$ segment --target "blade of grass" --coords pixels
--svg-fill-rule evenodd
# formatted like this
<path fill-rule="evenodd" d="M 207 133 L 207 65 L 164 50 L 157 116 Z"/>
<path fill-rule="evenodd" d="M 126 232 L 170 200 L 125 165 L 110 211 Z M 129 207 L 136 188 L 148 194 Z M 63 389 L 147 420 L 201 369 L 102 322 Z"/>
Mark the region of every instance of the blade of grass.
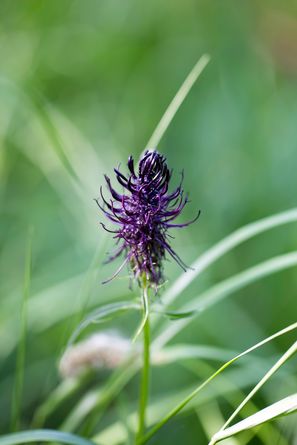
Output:
<path fill-rule="evenodd" d="M 119 414 L 118 416 L 120 420 L 124 426 L 126 431 L 127 440 L 125 445 L 133 445 L 134 441 L 134 433 L 131 428 L 128 421 L 129 414 L 128 405 L 128 399 L 127 394 L 123 393 L 122 393 L 119 398 L 118 405 L 118 410 Z"/>
<path fill-rule="evenodd" d="M 71 335 L 74 331 L 76 327 L 86 316 L 88 306 L 89 306 L 92 287 L 93 287 L 96 281 L 98 273 L 98 269 L 97 265 L 99 260 L 102 256 L 106 243 L 107 238 L 105 236 L 98 246 L 91 261 L 87 270 L 86 269 L 85 278 L 80 289 L 78 293 L 78 310 L 76 315 L 71 323 L 71 327 L 67 331 L 61 349 L 63 349 L 65 344 Z"/>
<path fill-rule="evenodd" d="M 46 101 L 39 92 L 28 87 L 21 86 L 10 79 L 9 78 L 1 77 L 1 82 L 3 82 L 7 87 L 12 89 L 12 94 L 18 99 L 21 104 L 25 104 L 27 107 L 32 106 L 34 109 L 36 114 L 40 119 L 49 136 L 53 143 L 53 148 L 56 152 L 56 153 L 62 164 L 73 179 L 80 181 L 73 169 L 71 164 L 68 159 L 63 147 L 59 134 L 55 127 L 52 123 L 47 113 L 46 108 Z"/>
<path fill-rule="evenodd" d="M 77 303 L 77 313 L 65 329 L 65 334 L 61 336 L 61 344 L 58 348 L 58 354 L 61 356 L 68 340 L 71 334 L 79 323 L 85 316 L 90 300 L 91 290 L 96 280 L 98 273 L 97 263 L 102 254 L 103 249 L 106 243 L 106 238 L 103 238 L 97 248 L 85 274 L 85 278 L 80 288 L 76 299 Z M 63 381 L 55 390 L 50 392 L 47 398 L 36 410 L 33 417 L 32 424 L 35 428 L 42 428 L 47 417 L 64 401 L 74 393 L 80 389 L 87 379 L 87 375 L 86 378 L 79 378 Z"/>
<path fill-rule="evenodd" d="M 281 256 L 270 260 L 252 268 L 215 286 L 201 296 L 197 298 L 197 304 L 200 306 L 196 309 L 198 314 L 203 310 L 200 308 L 206 309 L 222 298 L 257 279 L 287 267 L 297 264 L 297 253 L 294 253 Z M 157 350 L 161 348 L 166 343 L 189 322 L 189 319 L 182 319 L 169 326 L 169 327 L 163 334 L 159 335 L 153 343 L 153 347 Z M 90 405 L 89 405 L 88 412 L 94 408 Z M 96 405 L 96 400 L 95 398 L 92 405 Z"/>
<path fill-rule="evenodd" d="M 72 178 L 80 185 L 80 179 L 77 175 L 66 154 L 59 133 L 56 128 L 49 116 L 46 106 L 46 102 L 40 94 L 32 91 L 28 89 L 27 93 L 32 105 L 34 106 L 36 113 L 40 119 L 42 123 L 45 130 L 47 131 L 49 138 L 52 142 L 52 147 L 55 151 L 61 163 Z"/>
<path fill-rule="evenodd" d="M 135 310 L 141 310 L 141 306 L 137 303 L 129 301 L 122 301 L 124 302 L 119 302 L 107 304 L 98 308 L 90 313 L 77 327 L 74 331 L 69 340 L 67 346 L 67 348 L 71 346 L 84 329 L 93 323 L 97 323 L 102 322 L 109 318 L 110 316 L 114 316 L 124 312 L 132 309 Z"/>
<path fill-rule="evenodd" d="M 248 226 L 248 230 L 241 231 L 241 230 L 237 231 L 235 238 L 234 235 L 236 234 L 230 235 L 233 236 L 233 241 L 228 243 L 228 248 L 234 247 L 234 246 L 248 238 L 264 231 L 276 226 L 280 224 L 284 224 L 293 221 L 297 220 L 297 209 L 292 210 L 279 215 L 274 216 Z M 225 253 L 226 248 L 226 244 L 223 249 L 220 249 L 220 254 Z M 214 255 L 217 259 L 218 255 L 218 251 L 216 256 Z"/>
<path fill-rule="evenodd" d="M 73 431 L 82 423 L 85 418 L 87 418 L 87 426 L 85 432 L 93 429 L 94 417 L 96 417 L 96 422 L 98 421 L 100 414 L 108 404 L 122 389 L 126 384 L 135 374 L 138 368 L 135 363 L 128 362 L 128 365 L 122 366 L 116 370 L 114 372 L 102 388 L 91 390 L 81 398 L 79 402 L 63 421 L 60 428 L 65 431 Z"/>
<path fill-rule="evenodd" d="M 230 373 L 221 374 L 219 380 L 216 380 L 217 388 L 216 395 L 213 396 L 213 400 L 218 400 L 219 397 L 227 401 L 234 410 L 238 405 L 238 400 L 242 400 L 245 394 L 242 387 L 235 382 L 233 376 L 235 375 Z M 250 437 L 250 441 L 253 436 L 258 436 L 262 444 L 270 443 L 271 436 L 277 438 L 278 445 L 290 445 L 290 441 L 285 436 L 283 430 L 279 430 L 276 425 L 270 424 L 263 428 L 249 431 L 246 435 Z M 182 365 L 193 373 L 202 381 L 216 370 L 213 365 L 201 360 L 193 362 L 187 362 Z M 244 372 L 249 367 L 254 378 L 255 382 L 257 382 L 258 371 L 266 369 L 270 367 L 271 364 L 267 365 L 267 360 L 261 364 L 261 369 L 255 361 L 255 356 L 252 354 L 245 357 L 250 359 L 248 365 L 238 362 L 238 366 L 242 365 L 242 371 L 238 372 Z M 260 410 L 252 399 L 249 404 L 245 406 L 239 415 L 243 419 L 256 413 Z M 286 384 L 289 380 L 289 376 L 293 377 L 292 384 L 285 385 L 288 387 L 288 391 L 291 391 L 291 387 L 295 389 L 294 374 L 293 376 L 294 370 L 287 369 L 280 372 L 278 376 L 279 382 L 280 382 L 286 379 Z M 209 437 L 209 440 L 225 421 L 225 419 L 215 427 Z M 197 414 L 203 415 L 206 408 L 204 404 L 203 407 L 196 409 Z M 250 382 L 245 385 L 248 389 L 250 386 Z M 240 438 L 242 443 L 245 435 Z M 230 389 L 226 393 L 225 389 Z M 220 391 L 221 387 L 224 391 Z"/>
<path fill-rule="evenodd" d="M 65 206 L 80 224 L 90 224 L 91 219 L 86 197 L 93 193 L 95 172 L 104 171 L 104 167 L 92 147 L 75 125 L 65 118 L 57 119 L 58 114 L 52 105 L 41 95 L 28 86 L 21 85 L 7 78 L 1 77 L 0 82 L 4 82 L 5 86 L 10 89 L 10 93 L 19 103 L 20 108 L 25 108 L 28 122 L 22 127 L 10 139 L 10 134 L 6 135 L 10 143 L 30 160 L 45 176 L 54 190 L 62 200 Z M 80 207 L 86 208 L 85 217 L 82 222 Z M 76 196 L 79 202 L 73 207 L 73 192 Z M 44 149 L 37 151 L 31 148 L 38 144 Z M 87 238 L 89 237 L 87 230 L 82 230 L 82 234 Z M 74 138 L 75 144 L 69 138 L 69 134 Z M 89 180 L 92 176 L 93 180 L 91 187 Z M 88 175 L 85 171 L 94 172 Z M 75 149 L 69 148 L 75 145 Z M 80 162 L 83 157 L 84 163 Z"/>
<path fill-rule="evenodd" d="M 34 415 L 32 422 L 32 428 L 41 428 L 44 424 L 46 420 L 52 412 L 54 412 L 61 403 L 66 400 L 76 392 L 80 389 L 83 383 L 83 379 L 78 378 L 68 379 L 63 381 L 52 391 L 41 405 L 37 409 Z"/>
<path fill-rule="evenodd" d="M 25 431 L 8 435 L 0 436 L 0 445 L 15 445 L 23 443 L 38 442 L 52 442 L 63 443 L 71 445 L 93 445 L 95 444 L 91 441 L 83 438 L 79 436 L 54 430 L 49 430 L 45 429 L 43 430 L 39 430 Z"/>
<path fill-rule="evenodd" d="M 133 342 L 137 341 L 136 340 L 144 329 L 145 326 L 147 322 L 149 315 L 149 311 L 148 294 L 147 289 L 146 287 L 143 291 L 142 295 L 142 299 L 143 313 L 142 318 L 140 324 L 137 329 L 132 341 Z"/>
<path fill-rule="evenodd" d="M 30 292 L 31 273 L 32 251 L 33 227 L 30 227 L 28 231 L 28 235 L 26 251 L 24 275 L 23 291 L 22 298 L 20 316 L 20 331 L 19 342 L 17 350 L 16 360 L 15 381 L 13 389 L 11 419 L 11 431 L 15 431 L 19 428 L 22 399 L 24 375 L 26 344 L 27 322 L 27 304 Z"/>
<path fill-rule="evenodd" d="M 216 427 L 224 418 L 220 406 L 218 402 L 214 400 L 213 402 L 208 405 L 202 410 L 196 409 L 196 414 L 198 418 L 201 423 L 206 435 L 209 441 L 213 435 L 213 431 L 216 431 Z M 227 445 L 244 445 L 250 442 L 251 438 L 249 434 L 247 437 L 243 437 L 240 443 L 236 438 L 230 438 Z"/>
<path fill-rule="evenodd" d="M 28 303 L 28 329 L 32 335 L 37 335 L 50 329 L 59 323 L 63 322 L 65 324 L 70 317 L 76 316 L 80 310 L 79 306 L 73 303 L 73 298 L 61 300 L 61 295 L 76 295 L 85 277 L 85 272 L 79 272 L 71 277 L 63 279 L 42 289 L 35 294 L 33 294 Z M 1 307 L 1 313 L 4 321 L 0 324 L 0 338 L 5 338 L 5 342 L 0 342 L 0 360 L 4 360 L 14 349 L 17 345 L 17 339 L 14 334 L 15 330 L 15 322 L 16 314 L 12 314 L 8 303 L 6 308 L 3 303 Z M 112 301 L 118 301 L 123 295 L 123 289 L 105 287 L 105 298 Z M 89 301 L 89 305 L 88 310 L 95 309 L 102 300 L 102 293 L 96 297 L 92 296 Z M 131 298 L 131 293 L 125 286 L 125 296 Z M 43 311 L 46 305 L 48 311 Z"/>
<path fill-rule="evenodd" d="M 123 366 L 113 373 L 106 383 L 104 388 L 92 390 L 81 398 L 79 402 L 69 414 L 61 426 L 64 431 L 74 431 L 87 417 L 87 427 L 84 428 L 84 432 L 90 433 L 100 418 L 100 414 L 117 395 L 119 391 L 136 373 L 140 367 L 140 362 L 129 364 L 128 368 Z M 152 356 L 152 365 L 159 366 L 166 365 L 185 358 L 194 357 L 211 358 L 215 360 L 225 360 L 232 355 L 229 351 L 222 352 L 219 348 L 197 347 L 185 350 L 185 346 L 181 346 L 176 349 L 172 348 L 168 348 L 168 354 L 166 350 L 158 351 L 155 360 Z"/>
<path fill-rule="evenodd" d="M 229 286 L 226 287 L 229 288 L 229 292 L 233 291 L 236 289 L 238 289 L 238 285 L 237 280 L 238 282 L 238 276 L 235 280 L 235 284 L 234 282 L 234 278 L 236 277 L 233 277 L 232 280 L 233 281 L 227 280 L 229 282 Z M 97 399 L 96 397 L 91 405 L 89 405 L 89 407 L 88 412 L 89 412 L 98 404 Z M 77 407 L 77 408 L 80 413 L 84 413 L 84 410 L 81 411 L 79 407 Z M 181 359 L 184 355 L 182 351 L 181 350 Z M 78 417 L 81 419 L 83 418 L 83 414 Z M 247 280 L 243 280 L 245 284 L 247 281 Z M 170 357 L 169 355 L 169 359 L 170 361 Z M 82 399 L 82 403 L 83 405 L 83 401 Z M 188 352 L 187 355 L 189 355 Z M 198 353 L 199 355 L 199 350 Z M 166 362 L 166 357 L 165 359 Z M 221 286 L 220 284 L 219 286 Z M 164 355 L 166 356 L 166 354 Z M 226 292 L 226 289 L 225 290 Z M 191 352 L 192 354 L 192 351 Z"/>
<path fill-rule="evenodd" d="M 249 401 L 257 392 L 274 374 L 279 368 L 297 352 L 297 341 L 295 341 L 287 351 L 283 355 L 269 370 L 259 382 L 247 396 L 238 407 L 232 414 L 225 423 L 221 429 L 213 438 L 208 445 L 214 445 L 218 441 L 214 438 L 226 429 L 226 428 L 232 421 L 240 411 Z"/>
<path fill-rule="evenodd" d="M 265 339 L 241 353 L 224 364 L 213 374 L 206 380 L 201 384 L 181 402 L 174 408 L 162 419 L 145 435 L 142 444 L 146 443 L 160 428 L 172 418 L 176 415 L 205 387 L 216 377 L 223 371 L 237 360 L 276 338 L 284 334 L 297 328 L 297 322 L 293 324 Z"/>
<path fill-rule="evenodd" d="M 208 256 L 205 267 L 210 264 L 221 255 L 225 253 L 233 247 L 247 239 L 251 238 L 250 237 L 281 224 L 283 224 L 297 220 L 297 209 L 290 210 L 281 214 L 270 217 L 252 224 L 244 228 L 239 230 L 229 237 L 229 241 L 224 243 L 220 248 L 216 249 L 212 254 Z"/>
<path fill-rule="evenodd" d="M 86 421 L 82 430 L 84 434 L 88 437 L 92 435 L 105 410 L 118 395 L 121 394 L 126 385 L 133 377 L 136 373 L 138 369 L 137 364 L 131 361 L 127 366 L 117 370 L 115 372 L 104 386 L 102 390 L 101 396 L 97 399 L 95 404 L 91 410 L 89 411 L 90 415 L 85 416 Z M 81 418 L 82 421 L 82 415 Z"/>
<path fill-rule="evenodd" d="M 149 140 L 146 146 L 146 149 L 156 148 L 170 124 L 175 115 L 190 91 L 196 81 L 199 77 L 210 60 L 210 56 L 208 54 L 204 54 L 198 61 L 190 72 L 171 102 L 162 117 Z"/>
<path fill-rule="evenodd" d="M 201 358 L 205 359 L 226 361 L 231 356 L 235 355 L 235 351 L 230 351 L 220 348 L 211 347 L 202 345 L 197 346 L 195 345 L 180 344 L 166 348 L 156 352 L 156 355 L 152 357 L 152 366 L 161 366 L 174 363 L 182 360 L 193 359 L 195 360 Z M 33 428 L 41 428 L 43 425 L 46 418 L 50 415 L 66 400 L 82 388 L 85 382 L 89 381 L 89 375 L 63 381 L 51 392 L 46 400 L 39 406 L 34 415 L 32 423 Z M 92 409 L 96 409 L 96 404 L 99 400 L 99 396 L 94 399 L 94 405 Z M 109 386 L 111 382 L 107 381 L 105 385 Z M 120 374 L 126 372 L 123 368 Z M 79 401 L 83 403 L 84 397 Z M 110 391 L 110 396 L 112 399 L 113 396 Z"/>
<path fill-rule="evenodd" d="M 245 431 L 275 419 L 279 417 L 291 414 L 297 412 L 297 394 L 293 394 L 275 403 L 252 415 L 230 427 L 226 429 L 220 431 L 214 435 L 211 443 L 215 444 L 216 443 L 227 438 L 235 435 L 243 431 Z"/>
<path fill-rule="evenodd" d="M 161 334 L 157 336 L 153 343 L 153 347 L 160 348 L 166 344 L 196 317 L 198 317 L 203 312 L 211 307 L 234 292 L 262 278 L 297 265 L 297 252 L 290 253 L 275 257 L 259 264 L 215 285 L 180 309 L 183 311 L 193 310 L 195 313 L 192 318 L 183 319 L 170 324 L 167 328 L 163 330 Z"/>
<path fill-rule="evenodd" d="M 160 350 L 152 351 L 152 364 L 155 366 L 161 366 L 175 363 L 184 360 L 195 359 L 215 360 L 226 361 L 232 356 L 236 355 L 236 352 L 217 347 L 208 346 L 204 345 L 188 344 L 174 344 L 174 345 L 166 347 Z"/>
<path fill-rule="evenodd" d="M 221 387 L 225 389 L 230 389 L 223 395 L 218 387 L 217 394 L 229 403 L 232 407 L 236 407 L 237 403 L 234 401 L 244 398 L 244 391 L 234 381 L 229 375 L 224 374 L 220 376 Z M 275 425 L 269 425 L 269 428 L 261 429 L 254 431 L 250 431 L 248 432 L 240 438 L 240 444 L 249 443 L 253 436 L 258 436 L 260 441 L 264 444 L 269 443 L 270 437 L 275 437 L 280 435 Z M 203 379 L 215 371 L 214 366 L 209 364 L 204 361 L 199 360 L 198 362 L 186 363 L 184 367 L 194 373 L 199 379 Z M 208 417 L 214 418 L 209 411 L 209 403 L 206 406 L 195 408 L 197 415 L 202 422 L 203 418 L 206 422 Z M 258 408 L 254 402 L 250 402 L 250 404 L 246 406 L 241 414 L 241 417 L 249 416 L 257 412 Z M 216 418 L 215 423 L 209 431 L 208 436 L 210 440 L 214 433 L 218 430 L 220 425 L 224 422 Z M 289 445 L 289 442 L 281 435 L 281 439 L 279 445 Z M 220 405 L 221 404 L 217 403 L 217 398 L 213 397 L 211 404 L 216 403 L 219 409 Z M 219 415 L 220 419 L 225 419 L 220 415 Z"/>
<path fill-rule="evenodd" d="M 187 272 L 182 274 L 169 288 L 162 297 L 162 302 L 164 307 L 172 303 L 185 288 L 190 285 L 192 281 L 211 265 L 220 258 L 234 248 L 244 242 L 259 234 L 285 224 L 297 221 L 297 208 L 293 208 L 287 211 L 267 217 L 249 224 L 240 228 L 220 241 L 198 257 L 198 259 L 193 263 Z"/>
<path fill-rule="evenodd" d="M 91 390 L 81 398 L 77 405 L 76 404 L 59 429 L 66 431 L 74 431 L 87 418 L 86 425 L 83 430 L 85 434 L 90 434 L 98 421 L 102 412 L 115 398 L 123 387 L 136 373 L 140 367 L 140 362 L 130 363 L 127 369 L 123 366 L 114 372 L 105 384 L 104 388 L 94 389 Z M 230 356 L 235 355 L 235 351 L 228 351 L 217 348 L 202 346 L 198 346 L 176 345 L 178 346 L 169 347 L 156 352 L 152 357 L 152 366 L 161 366 L 171 364 L 182 360 L 191 358 L 195 360 L 200 359 L 210 359 L 214 360 L 227 361 Z M 262 366 L 264 362 L 255 357 L 251 358 Z"/>
<path fill-rule="evenodd" d="M 219 394 L 227 399 L 226 394 L 238 394 L 237 390 L 225 385 L 225 378 L 233 383 L 234 388 L 248 388 L 257 382 L 254 370 L 245 366 L 227 370 L 223 379 L 217 379 L 211 387 L 206 388 L 204 392 L 200 394 L 200 397 L 192 400 L 192 402 L 185 406 L 184 413 L 189 412 L 195 409 L 199 406 L 202 410 L 206 405 L 212 401 L 215 395 Z M 164 414 L 164 412 L 168 411 L 193 390 L 193 385 L 190 385 L 182 389 L 175 388 L 168 392 L 156 396 L 149 406 L 148 413 L 148 426 L 154 425 Z M 111 424 L 102 428 L 97 423 L 96 428 L 97 432 L 93 439 L 98 445 L 122 445 L 127 437 L 125 428 L 119 420 L 115 419 Z M 130 413 L 127 420 L 133 431 L 136 431 L 137 419 L 137 415 L 135 409 L 135 403 L 131 402 Z M 279 382 L 283 381 L 283 375 L 277 376 Z M 286 376 L 288 376 L 288 372 L 284 371 Z M 288 445 L 288 443 L 282 443 L 282 445 Z"/>

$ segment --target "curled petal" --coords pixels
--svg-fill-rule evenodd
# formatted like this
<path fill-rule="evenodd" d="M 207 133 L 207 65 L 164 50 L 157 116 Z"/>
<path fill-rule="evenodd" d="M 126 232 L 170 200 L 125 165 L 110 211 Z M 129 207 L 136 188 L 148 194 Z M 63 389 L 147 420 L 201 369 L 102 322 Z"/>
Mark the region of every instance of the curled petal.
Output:
<path fill-rule="evenodd" d="M 186 227 L 190 225 L 196 221 L 197 221 L 201 214 L 201 210 L 199 210 L 198 213 L 194 219 L 186 223 L 178 224 L 169 224 L 165 223 L 167 228 L 181 228 Z"/>
<path fill-rule="evenodd" d="M 122 210 L 118 208 L 115 208 L 113 205 L 112 199 L 109 204 L 104 197 L 102 190 L 102 187 L 100 187 L 100 194 L 103 202 L 107 207 L 107 208 L 115 214 L 116 213 L 120 213 Z"/>
<path fill-rule="evenodd" d="M 106 175 L 105 174 L 105 179 L 109 190 L 113 198 L 118 201 L 121 201 L 122 197 L 122 195 L 121 195 L 115 191 L 111 185 L 111 183 L 110 178 Z"/>
<path fill-rule="evenodd" d="M 169 184 L 172 174 L 167 165 L 165 157 L 161 155 L 155 150 L 147 150 L 140 160 L 137 173 L 131 155 L 128 160 L 128 172 L 126 176 L 120 172 L 119 167 L 114 170 L 118 183 L 126 190 L 121 195 L 112 186 L 109 177 L 104 176 L 112 199 L 106 199 L 101 188 L 100 193 L 101 199 L 96 201 L 99 207 L 109 220 L 118 225 L 116 230 L 111 230 L 102 225 L 104 229 L 114 234 L 114 238 L 118 247 L 116 251 L 109 259 L 110 261 L 125 253 L 126 257 L 125 261 L 118 270 L 107 282 L 116 276 L 125 264 L 129 263 L 132 272 L 137 280 L 143 273 L 148 279 L 149 285 L 158 289 L 163 280 L 163 261 L 168 253 L 184 270 L 188 268 L 172 248 L 168 238 L 172 238 L 168 232 L 170 228 L 179 228 L 187 226 L 199 218 L 200 212 L 193 221 L 181 224 L 170 223 L 180 215 L 183 209 L 188 202 L 188 198 L 183 196 L 182 184 L 183 180 L 183 171 L 181 175 L 181 180 L 179 185 L 173 192 L 169 193 Z"/>
<path fill-rule="evenodd" d="M 120 233 L 118 231 L 114 231 L 107 228 L 104 223 L 100 222 L 100 224 L 104 229 L 106 231 L 110 233 Z"/>
<path fill-rule="evenodd" d="M 128 164 L 127 164 L 130 171 L 134 179 L 135 178 L 136 178 L 134 167 L 134 161 L 132 156 L 129 156 L 128 160 Z"/>

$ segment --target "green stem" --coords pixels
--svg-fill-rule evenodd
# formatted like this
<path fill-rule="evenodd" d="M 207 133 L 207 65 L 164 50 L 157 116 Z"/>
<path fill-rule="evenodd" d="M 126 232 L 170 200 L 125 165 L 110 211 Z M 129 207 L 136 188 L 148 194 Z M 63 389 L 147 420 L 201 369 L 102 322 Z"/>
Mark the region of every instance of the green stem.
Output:
<path fill-rule="evenodd" d="M 136 444 L 141 443 L 145 428 L 146 414 L 149 392 L 150 363 L 150 330 L 149 315 L 147 315 L 143 329 L 143 363 L 141 379 L 140 395 L 139 406 L 138 429 L 136 440 Z M 145 281 L 143 290 L 144 294 L 144 301 L 148 302 L 147 293 L 147 287 Z"/>
<path fill-rule="evenodd" d="M 263 345 L 280 336 L 297 328 L 297 323 L 293 323 L 293 324 L 279 331 L 271 336 L 266 338 L 260 342 L 244 351 L 225 363 L 215 372 L 206 380 L 201 384 L 184 399 L 153 427 L 148 431 L 140 441 L 137 445 L 143 445 L 147 443 L 156 433 L 159 429 L 182 410 L 196 395 L 216 377 L 223 371 L 239 359 L 244 356 Z M 297 342 L 293 344 L 295 348 Z M 289 349 L 290 353 L 291 353 L 291 348 Z"/>
<path fill-rule="evenodd" d="M 17 349 L 15 380 L 13 390 L 11 420 L 11 431 L 15 432 L 19 429 L 20 421 L 22 400 L 24 380 L 25 359 L 26 351 L 27 320 L 27 307 L 30 291 L 32 259 L 32 242 L 34 229 L 31 227 L 29 228 L 25 264 L 23 291 L 21 306 L 20 325 L 20 337 Z"/>

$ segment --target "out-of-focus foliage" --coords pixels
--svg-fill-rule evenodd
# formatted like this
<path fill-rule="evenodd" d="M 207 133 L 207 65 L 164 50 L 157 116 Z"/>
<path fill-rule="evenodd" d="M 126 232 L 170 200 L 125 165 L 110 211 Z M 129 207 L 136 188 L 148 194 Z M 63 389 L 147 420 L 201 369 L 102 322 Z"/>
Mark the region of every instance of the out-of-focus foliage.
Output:
<path fill-rule="evenodd" d="M 183 168 L 185 172 L 184 186 L 191 200 L 183 215 L 186 221 L 200 208 L 203 214 L 196 224 L 175 234 L 174 248 L 188 264 L 208 247 L 238 227 L 259 218 L 296 206 L 297 174 L 297 6 L 295 2 L 215 0 L 156 1 L 114 0 L 32 0 L 20 1 L 2 0 L 0 4 L 0 176 L 1 223 L 0 242 L 0 363 L 0 432 L 9 432 L 10 409 L 19 325 L 26 239 L 29 225 L 34 225 L 32 284 L 28 307 L 28 330 L 23 405 L 22 428 L 30 426 L 34 411 L 60 382 L 56 364 L 71 334 L 87 310 L 105 303 L 133 298 L 137 290 L 129 290 L 129 279 L 120 279 L 102 287 L 101 281 L 112 273 L 114 265 L 103 265 L 104 253 L 114 245 L 98 224 L 102 217 L 92 199 L 98 196 L 104 173 L 112 174 L 112 168 L 120 163 L 123 167 L 129 154 L 138 157 L 169 102 L 196 61 L 204 53 L 210 53 L 212 60 L 183 104 L 158 147 L 175 171 L 176 183 Z M 217 305 L 191 324 L 179 337 L 180 341 L 214 346 L 240 351 L 296 320 L 296 274 L 294 267 L 250 286 Z M 212 284 L 273 256 L 297 249 L 296 223 L 262 235 L 235 249 L 192 284 L 178 301 L 185 301 Z M 233 392 L 227 401 L 217 398 L 219 405 L 207 405 L 210 422 L 207 426 L 199 412 L 179 418 L 160 433 L 161 443 L 206 443 L 206 433 L 242 399 L 243 394 Z M 153 371 L 153 401 L 171 394 L 178 398 L 179 393 L 209 374 L 209 364 L 202 363 L 197 374 L 177 365 Z M 280 384 L 277 379 L 271 381 L 257 403 L 260 408 L 287 395 L 296 382 L 291 378 Z M 132 380 L 122 398 L 107 413 L 97 430 L 123 414 L 123 404 L 137 402 L 137 381 Z M 131 336 L 139 318 L 133 313 L 106 324 Z M 58 428 L 70 410 L 66 404 L 46 425 Z M 267 356 L 279 354 L 289 345 L 287 336 L 266 350 Z M 167 262 L 166 275 L 172 281 L 180 272 L 177 265 Z M 264 369 L 255 368 L 254 379 L 263 375 Z M 267 431 L 267 443 L 272 444 L 268 426 Z M 107 376 L 99 375 L 98 380 L 103 384 Z M 258 438 L 249 442 L 258 445 Z"/>

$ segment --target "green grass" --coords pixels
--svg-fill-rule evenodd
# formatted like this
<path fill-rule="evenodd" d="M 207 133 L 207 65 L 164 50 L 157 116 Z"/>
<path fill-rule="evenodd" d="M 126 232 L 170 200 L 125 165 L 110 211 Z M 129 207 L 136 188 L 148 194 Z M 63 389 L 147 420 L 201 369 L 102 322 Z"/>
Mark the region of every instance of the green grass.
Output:
<path fill-rule="evenodd" d="M 129 290 L 129 280 L 121 277 L 106 285 L 101 284 L 118 266 L 102 264 L 113 242 L 99 227 L 101 217 L 92 199 L 98 196 L 104 173 L 111 175 L 113 166 L 124 165 L 129 154 L 138 158 L 146 146 L 157 145 L 174 170 L 173 181 L 178 182 L 181 169 L 185 172 L 184 187 L 191 199 L 182 220 L 190 220 L 198 209 L 203 210 L 198 223 L 174 234 L 173 248 L 195 270 L 182 273 L 171 261 L 164 264 L 168 281 L 151 307 L 152 367 L 147 423 L 157 431 L 150 443 L 207 443 L 213 438 L 241 428 L 243 420 L 251 426 L 268 413 L 264 408 L 279 409 L 276 403 L 296 392 L 296 356 L 289 359 L 254 395 L 252 391 L 296 339 L 295 331 L 280 336 L 233 364 L 192 399 L 192 394 L 224 364 L 237 355 L 296 322 L 296 171 L 297 109 L 295 52 L 296 7 L 289 1 L 279 4 L 265 0 L 261 3 L 153 1 L 144 5 L 135 0 L 94 2 L 64 1 L 18 3 L 5 0 L 1 2 L 0 56 L 3 62 L 0 71 L 0 252 L 0 393 L 0 445 L 28 441 L 58 441 L 80 445 L 92 437 L 99 445 L 128 444 L 136 429 L 140 364 L 137 360 L 113 371 L 98 371 L 70 381 L 61 381 L 56 365 L 73 332 L 79 335 L 75 341 L 101 330 L 115 330 L 132 339 L 140 320 L 138 287 Z M 260 426 L 225 440 L 231 444 L 268 445 L 277 440 L 280 445 L 289 445 L 296 440 L 296 413 Z M 215 435 L 246 398 L 247 402 L 234 425 Z M 28 226 L 34 226 L 34 267 L 31 272 L 31 246 L 24 247 Z M 155 427 L 190 398 L 191 402 L 162 428 Z M 9 436 L 8 432 L 48 427 L 52 431 L 26 432 Z M 140 337 L 134 346 L 140 350 Z"/>
<path fill-rule="evenodd" d="M 17 431 L 20 427 L 22 407 L 22 403 L 24 380 L 25 361 L 26 353 L 27 323 L 27 304 L 30 293 L 31 272 L 32 264 L 32 252 L 33 228 L 31 227 L 28 231 L 28 236 L 25 260 L 23 290 L 20 308 L 21 308 L 20 315 L 20 328 L 16 360 L 16 365 L 14 382 L 12 400 L 11 423 L 11 431 Z"/>

